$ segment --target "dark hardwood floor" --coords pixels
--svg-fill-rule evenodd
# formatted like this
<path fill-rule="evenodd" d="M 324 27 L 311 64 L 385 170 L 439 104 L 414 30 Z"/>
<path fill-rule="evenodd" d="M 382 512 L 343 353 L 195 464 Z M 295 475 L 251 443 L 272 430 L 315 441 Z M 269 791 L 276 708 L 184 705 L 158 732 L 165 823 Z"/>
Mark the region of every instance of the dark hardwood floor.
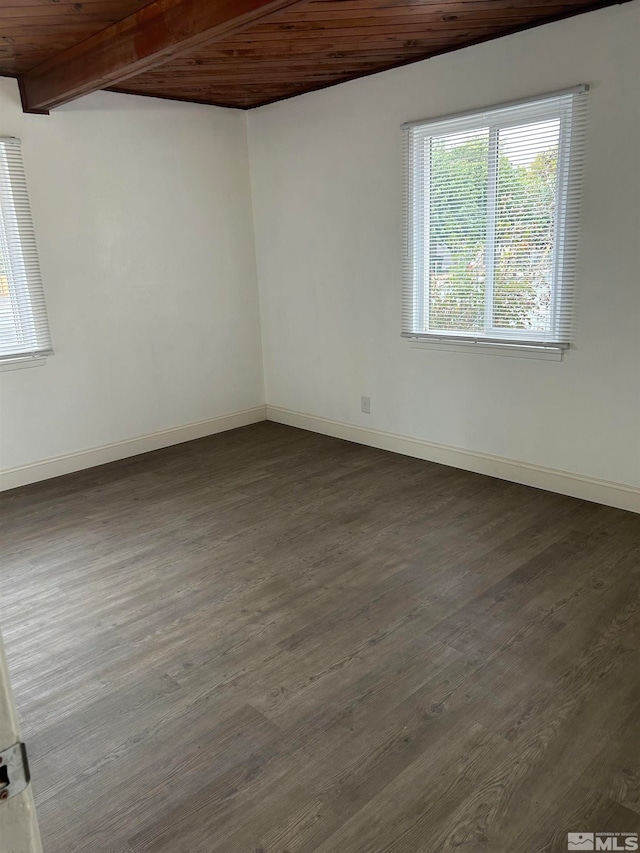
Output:
<path fill-rule="evenodd" d="M 265 423 L 1 495 L 2 544 L 0 619 L 34 775 L 33 783 L 46 853 L 397 853 L 566 851 L 568 831 L 640 831 L 640 516 L 272 424 Z"/>

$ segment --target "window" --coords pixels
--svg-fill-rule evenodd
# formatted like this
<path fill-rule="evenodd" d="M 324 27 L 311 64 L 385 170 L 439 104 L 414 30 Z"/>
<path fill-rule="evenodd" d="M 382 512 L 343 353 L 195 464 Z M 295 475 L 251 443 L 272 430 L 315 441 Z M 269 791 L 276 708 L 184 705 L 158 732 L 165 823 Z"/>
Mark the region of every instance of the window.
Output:
<path fill-rule="evenodd" d="M 415 122 L 405 125 L 405 256 L 402 336 L 420 340 L 448 340 L 566 348 L 570 342 L 577 239 L 579 195 L 585 132 L 587 86 L 563 93 L 435 121 Z"/>
<path fill-rule="evenodd" d="M 43 291 L 22 159 L 20 141 L 12 138 L 0 138 L 0 363 L 7 361 L 51 354 L 52 350 Z"/>

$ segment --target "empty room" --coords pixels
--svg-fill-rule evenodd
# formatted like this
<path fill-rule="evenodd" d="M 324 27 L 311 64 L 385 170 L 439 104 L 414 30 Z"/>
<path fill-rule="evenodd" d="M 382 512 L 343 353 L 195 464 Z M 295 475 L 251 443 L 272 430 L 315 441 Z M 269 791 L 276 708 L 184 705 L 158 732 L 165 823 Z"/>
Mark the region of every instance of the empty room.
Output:
<path fill-rule="evenodd" d="M 572 850 L 638 851 L 640 835 L 640 1 L 468 0 L 0 0 L 0 853 L 561 853 Z"/>

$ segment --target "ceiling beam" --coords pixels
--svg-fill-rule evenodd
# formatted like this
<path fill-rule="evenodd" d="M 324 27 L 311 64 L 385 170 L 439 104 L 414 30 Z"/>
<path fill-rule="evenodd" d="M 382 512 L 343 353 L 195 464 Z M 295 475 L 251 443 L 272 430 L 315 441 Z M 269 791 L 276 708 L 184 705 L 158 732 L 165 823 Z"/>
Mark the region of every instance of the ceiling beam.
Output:
<path fill-rule="evenodd" d="M 149 5 L 47 61 L 22 75 L 19 80 L 24 112 L 46 113 L 51 109 L 97 90 L 116 85 L 129 78 L 151 69 L 178 55 L 195 49 L 242 30 L 262 18 L 284 8 L 296 5 L 302 0 L 156 0 Z"/>

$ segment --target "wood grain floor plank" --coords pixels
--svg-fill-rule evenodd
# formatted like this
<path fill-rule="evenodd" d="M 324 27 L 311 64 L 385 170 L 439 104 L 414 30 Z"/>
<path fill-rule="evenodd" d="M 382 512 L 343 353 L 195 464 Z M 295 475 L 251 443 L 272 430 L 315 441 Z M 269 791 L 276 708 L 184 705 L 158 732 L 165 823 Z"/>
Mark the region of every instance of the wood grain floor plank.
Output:
<path fill-rule="evenodd" d="M 624 512 L 265 422 L 0 495 L 0 618 L 31 762 L 46 853 L 428 853 L 458 850 L 493 853 L 565 850 L 567 831 L 634 831 L 640 819 L 640 651 L 640 517 Z"/>
<path fill-rule="evenodd" d="M 606 741 L 596 756 L 592 758 L 584 774 L 595 788 L 610 799 L 617 802 L 640 815 L 640 705 L 637 705 L 621 722 L 612 743 Z M 619 704 L 621 709 L 626 709 L 626 705 Z M 612 719 L 611 724 L 613 729 L 616 721 Z"/>

